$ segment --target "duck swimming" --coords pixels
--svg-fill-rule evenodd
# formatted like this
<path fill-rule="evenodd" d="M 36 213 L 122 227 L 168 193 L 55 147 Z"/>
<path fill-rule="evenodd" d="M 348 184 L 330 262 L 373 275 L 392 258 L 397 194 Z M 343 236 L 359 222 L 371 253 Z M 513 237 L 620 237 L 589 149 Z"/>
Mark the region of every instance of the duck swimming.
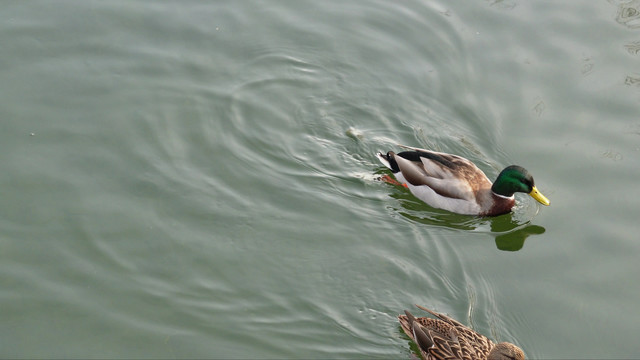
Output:
<path fill-rule="evenodd" d="M 437 319 L 424 317 L 415 318 L 409 311 L 405 310 L 405 315 L 398 316 L 402 329 L 418 346 L 423 360 L 453 360 L 457 359 L 492 360 L 524 360 L 525 356 L 523 351 L 514 344 L 506 342 L 495 344 L 489 339 L 448 316 L 435 312 L 423 307 L 416 305 L 421 309 L 433 315 Z"/>
<path fill-rule="evenodd" d="M 543 205 L 550 205 L 549 200 L 536 188 L 533 178 L 529 172 L 522 167 L 515 165 L 508 166 L 500 173 L 493 184 L 482 171 L 468 159 L 456 155 L 399 145 L 410 150 L 397 153 L 390 151 L 385 154 L 379 152 L 377 156 L 381 162 L 391 170 L 397 181 L 387 175 L 380 177 L 385 182 L 406 187 L 418 198 L 433 207 L 465 215 L 496 216 L 510 212 L 515 204 L 514 192 L 520 192 L 527 193 Z"/>

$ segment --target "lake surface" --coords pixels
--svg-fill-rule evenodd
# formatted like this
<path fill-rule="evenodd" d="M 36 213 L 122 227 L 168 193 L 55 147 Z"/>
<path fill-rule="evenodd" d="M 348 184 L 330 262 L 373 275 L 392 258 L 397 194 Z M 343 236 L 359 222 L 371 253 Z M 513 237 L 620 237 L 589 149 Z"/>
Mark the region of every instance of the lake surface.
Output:
<path fill-rule="evenodd" d="M 417 303 L 444 312 L 495 340 L 516 342 L 530 358 L 640 358 L 640 260 L 640 1 L 242 1 L 207 2 L 103 1 L 2 1 L 0 7 L 0 358 L 305 358 L 411 358 L 412 345 L 399 326 L 396 316 Z M 542 208 L 524 195 L 513 213 L 492 219 L 456 215 L 426 206 L 405 190 L 374 180 L 388 171 L 376 160 L 375 151 L 398 150 L 397 143 L 459 154 L 472 160 L 492 178 L 512 162 L 528 168 L 552 206 Z"/>

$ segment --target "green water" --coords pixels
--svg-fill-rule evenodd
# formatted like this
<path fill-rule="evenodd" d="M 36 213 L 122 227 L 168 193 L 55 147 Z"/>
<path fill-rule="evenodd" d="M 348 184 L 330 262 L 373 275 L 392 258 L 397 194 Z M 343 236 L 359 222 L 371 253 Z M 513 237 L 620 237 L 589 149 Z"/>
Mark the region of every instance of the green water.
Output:
<path fill-rule="evenodd" d="M 495 340 L 516 342 L 530 358 L 637 358 L 640 291 L 638 220 L 640 212 L 640 1 L 276 1 L 205 2 L 105 1 L 2 1 L 0 11 L 0 358 L 410 358 L 412 350 L 395 317 L 417 303 L 448 314 Z M 470 158 L 493 179 L 504 166 L 514 163 L 527 167 L 552 206 L 541 208 L 528 197 L 520 197 L 515 213 L 489 220 L 456 215 L 425 206 L 403 189 L 373 180 L 385 171 L 374 155 L 377 150 L 396 150 L 399 143 L 453 153 Z"/>

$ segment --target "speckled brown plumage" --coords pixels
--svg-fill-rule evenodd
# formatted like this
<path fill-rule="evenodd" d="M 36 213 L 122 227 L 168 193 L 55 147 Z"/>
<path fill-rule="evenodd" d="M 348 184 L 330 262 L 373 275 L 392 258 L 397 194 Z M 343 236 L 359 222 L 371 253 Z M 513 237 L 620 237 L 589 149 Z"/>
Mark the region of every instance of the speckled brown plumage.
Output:
<path fill-rule="evenodd" d="M 403 330 L 418 346 L 424 360 L 453 360 L 457 359 L 476 360 L 486 359 L 491 360 L 499 360 L 506 359 L 521 360 L 525 358 L 522 350 L 513 344 L 504 342 L 495 345 L 491 340 L 447 316 L 417 305 L 421 309 L 431 314 L 437 318 L 420 317 L 416 319 L 410 312 L 405 310 L 405 314 L 398 317 Z"/>

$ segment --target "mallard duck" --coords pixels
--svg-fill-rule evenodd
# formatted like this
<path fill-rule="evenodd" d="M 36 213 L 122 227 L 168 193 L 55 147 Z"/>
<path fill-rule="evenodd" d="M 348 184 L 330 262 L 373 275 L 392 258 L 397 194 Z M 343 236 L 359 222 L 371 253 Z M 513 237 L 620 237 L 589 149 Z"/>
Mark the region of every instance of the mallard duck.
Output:
<path fill-rule="evenodd" d="M 527 193 L 540 203 L 547 206 L 551 203 L 544 195 L 537 190 L 533 178 L 526 169 L 516 165 L 507 166 L 498 176 L 493 185 L 481 169 L 467 159 L 456 155 L 399 145 L 410 150 L 398 153 L 390 151 L 385 154 L 379 152 L 377 155 L 381 162 L 391 170 L 397 181 L 387 175 L 380 178 L 386 182 L 407 187 L 415 196 L 431 206 L 460 214 L 487 216 L 494 216 L 510 212 L 515 203 L 514 192 L 521 192 Z"/>
<path fill-rule="evenodd" d="M 424 360 L 464 359 L 511 360 L 525 359 L 524 352 L 514 344 L 506 342 L 494 344 L 491 340 L 447 316 L 417 305 L 421 309 L 433 315 L 438 319 L 423 317 L 415 318 L 409 311 L 405 310 L 405 315 L 398 316 L 402 329 L 418 346 Z"/>

